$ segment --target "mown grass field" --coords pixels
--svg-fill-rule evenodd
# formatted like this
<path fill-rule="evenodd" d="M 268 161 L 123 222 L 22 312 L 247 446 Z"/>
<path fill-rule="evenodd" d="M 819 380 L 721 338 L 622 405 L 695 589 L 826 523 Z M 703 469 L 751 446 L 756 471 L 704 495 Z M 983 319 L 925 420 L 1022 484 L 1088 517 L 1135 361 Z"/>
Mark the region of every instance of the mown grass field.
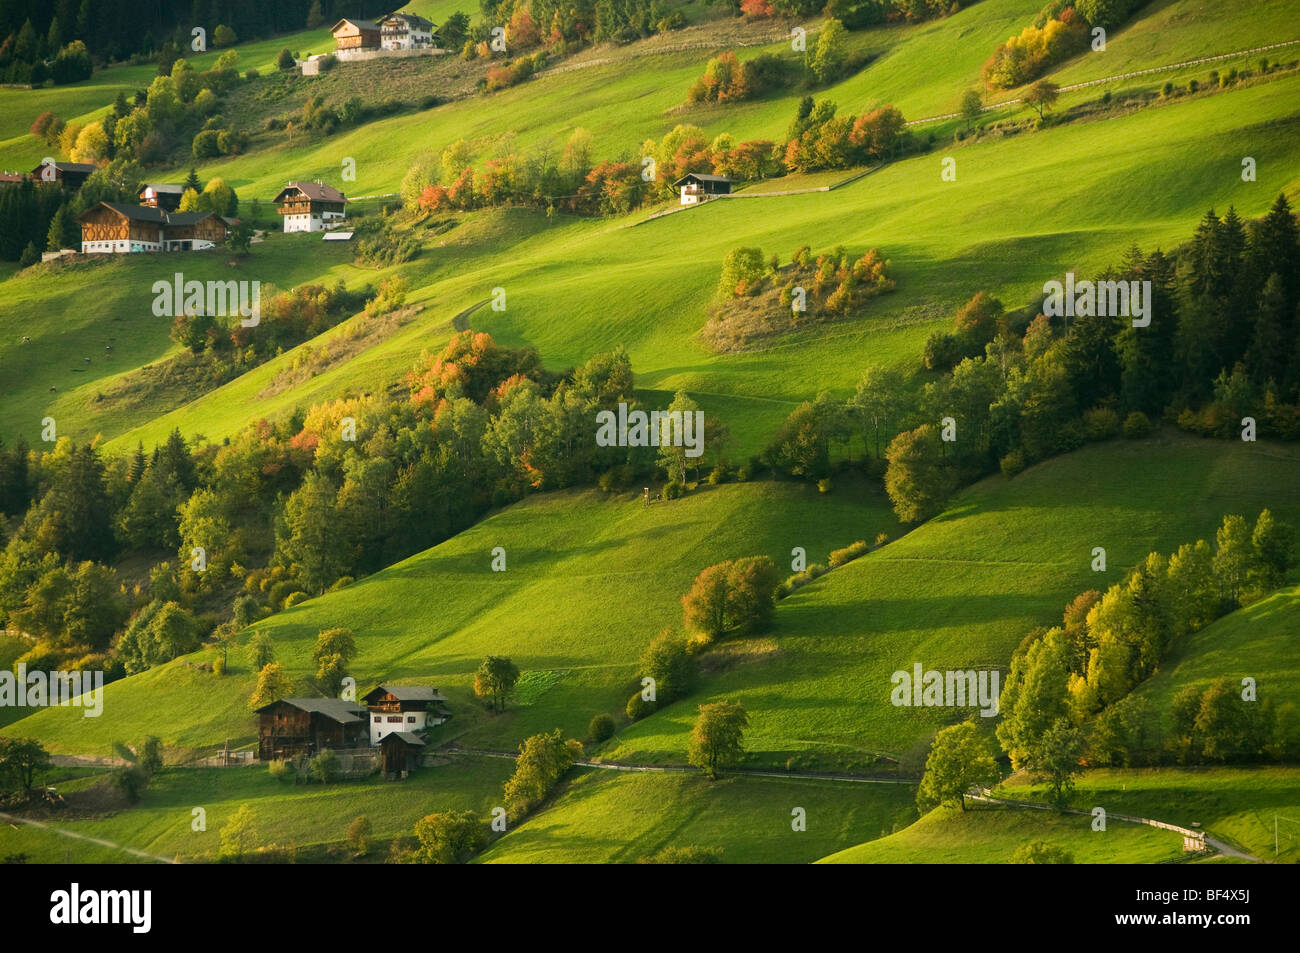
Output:
<path fill-rule="evenodd" d="M 1300 767 L 1270 766 L 1090 770 L 1079 775 L 1069 805 L 1088 810 L 1100 804 L 1108 811 L 1153 818 L 1183 826 L 1196 826 L 1262 860 L 1284 863 L 1300 863 Z M 1034 791 L 1016 778 L 998 788 L 998 794 L 1019 799 L 1041 799 L 1042 785 Z M 1274 854 L 1274 818 L 1278 818 L 1278 853 Z M 1120 825 L 1109 823 L 1107 835 Z M 1086 825 L 1091 818 L 1080 817 L 1076 820 Z"/>
<path fill-rule="evenodd" d="M 868 752 L 883 752 L 919 772 L 931 733 L 966 712 L 952 709 L 895 707 L 890 703 L 891 674 L 917 664 L 940 670 L 1006 666 L 1014 649 L 1033 626 L 1058 624 L 1063 607 L 1082 590 L 1108 587 L 1152 549 L 1168 554 L 1184 542 L 1211 538 L 1224 513 L 1256 514 L 1266 505 L 1293 524 L 1300 515 L 1300 496 L 1287 478 L 1300 460 L 1295 449 L 1211 442 L 1168 434 L 1152 440 L 1095 445 L 1033 467 L 1013 480 L 993 476 L 961 493 L 944 514 L 787 597 L 780 605 L 770 637 L 780 649 L 770 661 L 726 671 L 692 696 L 619 733 L 607 753 L 614 760 L 682 762 L 697 704 L 724 699 L 742 702 L 751 715 L 747 739 L 753 762 L 780 765 L 788 758 L 853 765 Z M 1108 570 L 1100 574 L 1089 569 L 1093 546 L 1107 549 Z"/>
<path fill-rule="evenodd" d="M 1154 728 L 1159 728 L 1159 737 L 1165 737 L 1172 726 L 1170 711 L 1174 695 L 1188 685 L 1204 690 L 1215 679 L 1227 676 L 1238 685 L 1246 677 L 1255 678 L 1258 702 L 1270 701 L 1275 705 L 1300 704 L 1300 587 L 1293 586 L 1276 592 L 1215 622 L 1174 646 L 1157 673 L 1139 687 L 1137 692 L 1149 703 Z"/>
<path fill-rule="evenodd" d="M 874 838 L 887 835 L 915 818 L 914 786 L 901 784 L 864 784 L 801 779 L 725 776 L 713 783 L 699 774 L 636 774 L 581 768 L 550 806 L 543 808 L 492 845 L 479 859 L 485 863 L 634 863 L 667 847 L 721 847 L 723 863 L 808 863 L 857 837 Z M 806 830 L 793 830 L 793 809 L 804 808 Z"/>
<path fill-rule="evenodd" d="M 1289 110 L 1300 77 L 1143 111 L 1121 119 L 1072 125 L 956 149 L 958 182 L 941 182 L 936 155 L 897 162 L 835 192 L 718 203 L 629 229 L 624 220 L 548 220 L 541 212 L 506 210 L 485 215 L 400 269 L 412 279 L 411 301 L 426 306 L 426 316 L 306 386 L 259 399 L 267 381 L 293 357 L 287 355 L 183 407 L 124 432 L 110 420 L 72 415 L 61 431 L 81 437 L 123 434 L 118 446 L 161 440 L 172 427 L 218 439 L 254 419 L 401 376 L 423 349 L 437 349 L 450 336 L 449 317 L 504 286 L 508 295 L 506 312 L 479 311 L 470 323 L 510 345 L 533 344 L 552 368 L 565 368 L 621 344 L 628 345 L 641 388 L 670 391 L 683 387 L 731 426 L 739 454 L 755 453 L 793 405 L 825 388 L 846 395 L 869 362 L 914 369 L 924 337 L 981 287 L 1015 306 L 1032 301 L 1046 279 L 1070 269 L 1084 273 L 1114 263 L 1131 243 L 1166 247 L 1183 240 L 1206 208 L 1235 204 L 1242 215 L 1260 215 L 1279 191 L 1293 189 L 1300 123 Z M 742 241 L 787 257 L 801 244 L 878 247 L 892 260 L 899 290 L 877 301 L 866 318 L 790 336 L 765 351 L 723 356 L 707 353 L 697 338 L 724 254 Z M 128 344 L 140 358 L 166 353 L 165 322 L 150 315 L 152 281 L 179 268 L 220 271 L 224 266 L 196 254 L 179 263 L 154 259 L 94 265 L 59 286 L 59 309 L 85 299 L 91 282 L 109 306 L 86 314 L 98 327 L 129 314 L 145 324 L 148 344 Z M 311 262 L 340 263 L 311 236 L 284 236 L 256 246 L 240 275 L 271 275 L 282 285 L 310 277 Z M 11 302 L 0 306 L 0 368 L 14 360 L 34 300 L 46 305 L 52 283 L 28 276 L 10 280 Z M 33 358 L 14 397 L 27 411 L 5 421 L 35 439 L 49 394 L 41 360 Z M 62 396 L 84 406 L 95 394 L 67 367 L 53 381 Z M 1243 184 L 1238 171 L 1244 149 L 1258 160 L 1259 182 Z M 56 332 L 44 362 L 66 362 L 69 339 Z M 295 256 L 302 265 L 283 270 L 280 263 Z"/>
<path fill-rule="evenodd" d="M 931 812 L 901 832 L 840 851 L 820 860 L 828 864 L 993 864 L 1010 862 L 1017 848 L 1038 841 L 1070 852 L 1076 864 L 1145 864 L 1178 861 L 1182 855 L 1182 835 L 1148 826 L 1112 822 L 1105 833 L 1091 831 L 1091 817 L 972 804 L 965 813 L 954 807 L 942 807 Z"/>
<path fill-rule="evenodd" d="M 764 482 L 707 489 L 671 504 L 643 505 L 637 493 L 609 497 L 593 491 L 547 495 L 507 508 L 445 543 L 351 586 L 271 617 L 255 627 L 270 634 L 278 658 L 305 691 L 316 633 L 341 624 L 354 629 L 359 651 L 353 671 L 363 692 L 376 680 L 432 680 L 449 696 L 455 717 L 437 735 L 477 746 L 512 748 L 526 735 L 560 726 L 569 736 L 584 737 L 589 719 L 600 711 L 620 712 L 637 683 L 636 663 L 648 641 L 665 626 L 681 625 L 680 598 L 701 568 L 723 559 L 764 553 L 789 566 L 791 547 L 802 544 L 814 560 L 854 540 L 897 530 L 882 494 L 849 484 L 828 499 L 804 485 Z M 241 653 L 233 659 L 233 674 L 220 679 L 186 666 L 187 658 L 105 686 L 104 717 L 86 718 L 72 708 L 43 710 L 13 729 L 40 737 L 54 751 L 108 755 L 112 742 L 158 732 L 168 747 L 187 749 L 251 740 L 256 724 L 245 703 L 256 681 Z M 485 654 L 507 654 L 526 673 L 559 673 L 537 698 L 498 717 L 486 715 L 470 693 L 473 671 Z M 507 551 L 507 571 L 491 572 L 491 550 L 500 545 Z"/>
<path fill-rule="evenodd" d="M 410 833 L 416 821 L 432 812 L 470 809 L 487 819 L 492 806 L 500 802 L 500 788 L 511 772 L 510 761 L 485 759 L 460 759 L 453 765 L 425 768 L 399 784 L 378 778 L 296 786 L 292 782 L 271 778 L 265 767 L 167 769 L 156 777 L 139 804 L 129 809 L 119 805 L 92 816 L 70 817 L 68 811 L 44 820 L 58 828 L 128 846 L 159 856 L 193 861 L 215 859 L 220 845 L 220 830 L 242 805 L 251 808 L 254 843 L 305 848 L 341 845 L 352 820 L 363 813 L 370 819 L 376 843 Z M 140 862 L 142 858 L 27 827 L 16 832 L 7 825 L 0 827 L 0 854 L 28 851 L 33 862 L 63 862 L 69 855 L 72 862 Z M 107 780 L 100 774 L 58 785 L 65 797 Z M 204 808 L 206 830 L 193 830 L 195 807 Z M 370 860 L 382 859 L 388 844 L 380 843 Z"/>

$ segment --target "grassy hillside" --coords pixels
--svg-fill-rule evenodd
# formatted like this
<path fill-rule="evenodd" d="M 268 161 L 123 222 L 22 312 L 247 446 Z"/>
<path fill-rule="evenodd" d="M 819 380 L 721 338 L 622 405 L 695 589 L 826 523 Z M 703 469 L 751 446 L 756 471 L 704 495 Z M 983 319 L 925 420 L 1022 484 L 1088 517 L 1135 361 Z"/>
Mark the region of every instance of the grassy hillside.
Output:
<path fill-rule="evenodd" d="M 277 657 L 300 684 L 315 671 L 309 658 L 318 630 L 343 624 L 355 630 L 359 652 L 353 671 L 360 684 L 379 679 L 433 681 L 449 696 L 455 716 L 438 738 L 491 747 L 512 747 L 526 735 L 558 726 L 581 738 L 597 711 L 621 711 L 636 682 L 636 661 L 651 638 L 665 626 L 681 624 L 680 598 L 701 568 L 723 559 L 764 553 L 788 566 L 793 545 L 805 546 L 811 559 L 823 559 L 832 548 L 897 529 L 882 495 L 848 483 L 827 499 L 811 487 L 763 482 L 705 489 L 680 501 L 644 507 L 638 495 L 605 496 L 595 491 L 552 494 L 509 507 L 447 542 L 346 588 L 272 617 L 256 626 L 272 637 Z M 39 736 L 54 751 L 107 754 L 113 741 L 156 731 L 168 746 L 192 748 L 251 740 L 256 722 L 245 704 L 256 680 L 240 654 L 229 676 L 219 679 L 186 666 L 186 658 L 106 686 L 103 718 L 85 718 L 72 709 L 46 709 L 19 723 L 12 731 Z M 525 703 L 498 717 L 485 715 L 470 693 L 473 671 L 486 654 L 507 654 L 537 684 Z M 490 572 L 491 549 L 506 548 L 507 572 Z"/>
<path fill-rule="evenodd" d="M 1069 600 L 1084 589 L 1108 587 L 1153 548 L 1167 554 L 1183 542 L 1212 537 L 1224 513 L 1255 514 L 1266 505 L 1294 523 L 1300 515 L 1300 494 L 1288 477 L 1300 460 L 1296 448 L 1258 448 L 1168 435 L 1154 440 L 1100 444 L 1033 467 L 1012 481 L 993 476 L 962 493 L 943 515 L 790 596 L 781 603 L 770 639 L 780 648 L 770 661 L 725 672 L 692 697 L 622 731 L 608 756 L 620 760 L 682 761 L 697 703 L 726 699 L 743 702 L 752 720 L 745 739 L 755 761 L 782 764 L 787 757 L 853 761 L 872 751 L 905 758 L 914 770 L 920 769 L 925 743 L 936 728 L 965 714 L 948 709 L 895 707 L 889 701 L 892 672 L 920 663 L 939 670 L 1004 665 L 1030 628 L 1056 623 Z M 1108 572 L 1090 571 L 1091 549 L 1100 545 L 1107 549 Z"/>
<path fill-rule="evenodd" d="M 220 845 L 220 830 L 242 805 L 251 808 L 255 842 L 310 849 L 343 842 L 349 823 L 363 813 L 370 819 L 375 842 L 409 833 L 418 819 L 435 811 L 472 810 L 485 816 L 500 797 L 500 786 L 510 774 L 510 763 L 495 759 L 461 759 L 455 765 L 424 769 L 397 785 L 378 778 L 299 787 L 270 777 L 265 767 L 169 769 L 157 776 L 139 804 L 127 810 L 101 774 L 59 784 L 59 791 L 72 804 L 49 821 L 61 829 L 131 847 L 163 857 L 213 860 Z M 95 845 L 25 828 L 16 832 L 7 826 L 0 829 L 0 854 L 28 851 L 33 862 L 92 862 L 137 862 L 141 859 Z M 205 808 L 206 831 L 192 830 L 193 808 Z M 387 845 L 381 843 L 371 860 L 382 859 Z"/>
<path fill-rule="evenodd" d="M 794 403 L 825 388 L 845 394 L 869 361 L 914 368 L 925 335 L 981 287 L 1015 305 L 1033 298 L 1050 275 L 1105 267 L 1135 241 L 1147 247 L 1182 241 L 1206 207 L 1235 204 L 1243 215 L 1260 215 L 1279 191 L 1295 188 L 1300 126 L 1288 106 L 1300 83 L 1295 78 L 1101 121 L 978 143 L 958 150 L 958 182 L 942 183 L 934 155 L 898 162 L 834 193 L 723 202 L 628 229 L 621 220 L 578 221 L 520 210 L 483 215 L 400 269 L 412 279 L 412 300 L 426 306 L 425 316 L 345 364 L 325 370 L 306 387 L 261 397 L 269 379 L 295 357 L 288 355 L 187 405 L 126 433 L 122 444 L 153 443 L 173 427 L 219 439 L 254 419 L 401 375 L 423 348 L 437 348 L 450 335 L 449 318 L 502 285 L 508 292 L 507 312 L 478 311 L 470 322 L 509 344 L 532 343 L 551 367 L 564 368 L 621 343 L 629 347 L 640 387 L 669 391 L 683 386 L 731 425 L 740 453 L 755 452 Z M 875 303 L 868 318 L 790 336 L 766 351 L 722 356 L 707 353 L 697 338 L 724 254 L 743 240 L 787 257 L 799 244 L 877 246 L 892 260 L 899 290 Z M 196 254 L 179 265 L 154 259 L 92 265 L 60 285 L 66 301 L 84 300 L 91 285 L 107 289 L 117 315 L 135 314 L 150 343 L 134 345 L 138 360 L 158 355 L 166 328 L 148 312 L 153 281 L 178 267 L 219 269 Z M 305 279 L 314 262 L 338 263 L 315 237 L 291 236 L 258 245 L 240 272 L 276 277 L 283 284 Z M 21 345 L 13 333 L 31 325 L 29 301 L 46 293 L 46 281 L 24 275 L 7 283 L 15 295 L 0 307 L 0 323 L 12 329 L 0 339 L 0 367 L 11 365 Z M 35 439 L 50 385 L 29 372 L 15 397 L 30 410 L 3 424 Z M 125 420 L 92 414 L 67 421 L 62 431 L 82 437 L 120 433 Z M 99 387 L 80 383 L 64 368 L 59 398 L 86 405 Z M 1235 172 L 1247 147 L 1258 161 L 1260 182 L 1244 184 Z M 384 134 L 344 148 L 377 149 Z M 51 342 L 51 355 L 71 340 L 60 333 Z"/>
<path fill-rule="evenodd" d="M 1075 863 L 1161 863 L 1179 860 L 1183 854 L 1180 834 L 1141 825 L 1110 823 L 1105 833 L 1091 831 L 1091 817 L 974 805 L 964 813 L 953 807 L 937 808 L 903 831 L 832 854 L 820 862 L 831 864 L 935 864 L 1008 863 L 1019 846 L 1039 841 L 1072 853 Z"/>
<path fill-rule="evenodd" d="M 1148 702 L 1154 717 L 1160 719 L 1164 730 L 1170 729 L 1169 714 L 1173 697 L 1180 690 L 1189 685 L 1204 689 L 1216 678 L 1227 676 L 1237 683 L 1248 675 L 1256 680 L 1259 701 L 1272 700 L 1276 706 L 1288 702 L 1300 704 L 1300 586 L 1279 591 L 1227 616 L 1176 644 L 1155 675 L 1136 690 Z"/>
<path fill-rule="evenodd" d="M 913 786 L 898 784 L 871 784 L 732 776 L 712 782 L 698 774 L 636 774 L 588 769 L 564 785 L 556 800 L 498 841 L 480 857 L 484 863 L 633 863 L 668 847 L 721 847 L 724 863 L 807 863 L 859 837 L 872 838 L 888 834 L 915 817 Z M 806 831 L 792 830 L 792 810 L 797 807 L 805 809 Z"/>

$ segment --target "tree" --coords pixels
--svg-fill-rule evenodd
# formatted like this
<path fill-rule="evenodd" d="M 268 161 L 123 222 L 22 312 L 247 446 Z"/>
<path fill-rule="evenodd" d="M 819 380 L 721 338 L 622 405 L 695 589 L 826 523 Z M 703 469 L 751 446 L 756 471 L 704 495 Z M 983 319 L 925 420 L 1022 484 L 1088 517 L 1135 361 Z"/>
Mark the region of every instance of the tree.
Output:
<path fill-rule="evenodd" d="M 18 262 L 20 268 L 24 269 L 41 262 L 41 253 L 34 241 L 30 241 L 23 250 Z"/>
<path fill-rule="evenodd" d="M 699 713 L 693 728 L 688 753 L 688 763 L 702 768 L 710 779 L 716 780 L 719 768 L 737 763 L 744 756 L 743 733 L 749 723 L 746 711 L 740 703 L 724 702 L 699 705 Z"/>
<path fill-rule="evenodd" d="M 1212 566 L 1214 576 L 1218 579 L 1221 597 L 1235 604 L 1239 604 L 1246 589 L 1248 581 L 1257 559 L 1252 540 L 1251 527 L 1245 519 L 1238 515 L 1226 515 L 1216 534 L 1216 547 Z"/>
<path fill-rule="evenodd" d="M 231 227 L 226 243 L 228 248 L 235 254 L 246 255 L 250 252 L 253 233 L 252 227 L 247 221 L 241 220 Z"/>
<path fill-rule="evenodd" d="M 512 693 L 520 675 L 519 670 L 509 658 L 504 657 L 488 656 L 483 659 L 475 674 L 473 688 L 477 697 L 489 699 L 491 709 L 498 712 L 503 712 L 509 697 Z"/>
<path fill-rule="evenodd" d="M 456 49 L 463 45 L 469 29 L 469 16 L 461 11 L 456 11 L 445 19 L 439 31 L 439 35 L 449 49 Z"/>
<path fill-rule="evenodd" d="M 337 489 L 329 477 L 313 468 L 286 502 L 282 529 L 277 540 L 276 559 L 282 564 L 292 567 L 306 590 L 318 594 L 322 593 L 345 572 L 347 556 L 336 506 Z"/>
<path fill-rule="evenodd" d="M 346 843 L 356 857 L 364 856 L 369 850 L 372 827 L 371 823 L 366 815 L 357 816 L 349 825 L 346 834 Z M 319 11 L 318 3 L 316 10 Z"/>
<path fill-rule="evenodd" d="M 865 371 L 849 404 L 850 411 L 859 420 L 863 433 L 864 445 L 868 442 L 868 432 L 874 441 L 874 456 L 879 460 L 881 456 L 881 433 L 888 434 L 901 409 L 901 397 L 903 390 L 903 380 L 900 372 L 872 364 Z"/>
<path fill-rule="evenodd" d="M 972 89 L 965 92 L 961 98 L 960 107 L 960 113 L 963 119 L 969 124 L 974 124 L 982 114 L 982 100 L 978 91 Z"/>
<path fill-rule="evenodd" d="M 1195 730 L 1200 741 L 1202 755 L 1209 760 L 1222 762 L 1256 755 L 1265 740 L 1256 714 L 1259 710 L 1258 703 L 1247 702 L 1241 698 L 1241 683 L 1225 675 L 1214 680 L 1203 692 L 1194 725 Z"/>
<path fill-rule="evenodd" d="M 417 863 L 434 864 L 449 864 L 462 863 L 487 844 L 488 834 L 486 826 L 476 818 L 472 811 L 453 811 L 430 814 L 416 822 L 414 830 L 418 843 L 412 857 Z"/>
<path fill-rule="evenodd" d="M 933 425 L 927 424 L 912 430 L 901 433 L 892 440 L 886 452 L 888 462 L 885 478 L 886 489 L 898 518 L 904 522 L 919 522 L 939 512 L 956 486 L 956 476 L 944 461 L 938 432 Z"/>
<path fill-rule="evenodd" d="M 1059 85 L 1043 78 L 1034 83 L 1023 95 L 1024 102 L 1037 111 L 1040 121 L 1044 118 L 1045 111 L 1051 109 L 1059 97 Z"/>
<path fill-rule="evenodd" d="M 664 703 L 689 694 L 694 678 L 694 661 L 688 653 L 686 639 L 666 629 L 652 640 L 641 657 L 640 674 L 654 679 L 656 686 L 656 699 Z"/>
<path fill-rule="evenodd" d="M 51 221 L 47 237 L 46 250 L 51 251 L 58 251 L 65 248 L 80 249 L 80 238 L 79 229 L 67 203 L 63 203 L 59 207 Z"/>
<path fill-rule="evenodd" d="M 274 661 L 274 653 L 272 641 L 267 632 L 263 631 L 254 634 L 249 642 L 248 648 L 249 658 L 252 668 L 260 672 Z"/>
<path fill-rule="evenodd" d="M 220 24 L 215 28 L 213 35 L 213 43 L 216 48 L 223 48 L 232 46 L 238 42 L 238 38 L 234 30 L 227 26 Z"/>
<path fill-rule="evenodd" d="M 313 662 L 317 668 L 317 678 L 322 684 L 322 688 L 327 696 L 334 697 L 338 696 L 342 686 L 342 682 L 348 671 L 348 667 L 357 654 L 354 635 L 350 628 L 339 627 L 320 631 L 313 654 Z"/>
<path fill-rule="evenodd" d="M 239 860 L 253 847 L 256 837 L 253 825 L 253 814 L 249 805 L 243 804 L 220 830 L 220 838 L 219 857 L 226 860 Z"/>
<path fill-rule="evenodd" d="M 1014 852 L 1009 862 L 1013 864 L 1074 864 L 1073 854 L 1062 847 L 1050 845 L 1041 841 L 1037 841 L 1022 845 Z"/>
<path fill-rule="evenodd" d="M 1289 524 L 1276 520 L 1270 510 L 1264 509 L 1258 517 L 1252 535 L 1252 543 L 1256 556 L 1256 563 L 1253 575 L 1254 587 L 1261 595 L 1281 586 L 1292 563 L 1292 552 L 1294 544 L 1294 531 Z"/>
<path fill-rule="evenodd" d="M 768 273 L 768 269 L 760 248 L 754 247 L 741 247 L 730 250 L 724 258 L 718 289 L 718 297 L 724 300 L 747 295 L 756 290 Z"/>
<path fill-rule="evenodd" d="M 1009 676 L 1001 697 L 1000 706 L 1003 715 L 996 729 L 998 739 L 1016 769 L 1027 766 L 1041 739 L 1055 722 L 1067 715 L 1067 685 L 1070 674 L 1071 645 L 1063 630 L 1056 628 L 1050 630 L 1030 645 L 1026 651 L 1013 657 Z"/>
<path fill-rule="evenodd" d="M 941 804 L 956 801 L 965 812 L 965 795 L 972 786 L 992 783 L 998 779 L 998 769 L 990 743 L 973 722 L 965 722 L 939 730 L 935 737 L 928 756 L 923 777 L 917 793 L 917 805 L 923 812 Z"/>
<path fill-rule="evenodd" d="M 292 683 L 279 662 L 272 662 L 263 667 L 259 673 L 257 685 L 249 701 L 250 708 L 256 709 L 286 696 L 292 691 Z"/>
<path fill-rule="evenodd" d="M 1073 787 L 1073 776 L 1078 772 L 1083 748 L 1083 741 L 1080 730 L 1066 718 L 1060 718 L 1035 742 L 1030 745 L 1026 766 L 1035 777 L 1048 781 L 1051 788 L 1049 799 L 1057 805 L 1062 805 Z"/>
<path fill-rule="evenodd" d="M 323 784 L 328 784 L 337 779 L 340 769 L 337 756 L 333 750 L 325 749 L 311 760 L 309 771 L 311 777 Z"/>
<path fill-rule="evenodd" d="M 29 797 L 39 775 L 50 769 L 52 762 L 48 753 L 38 740 L 27 738 L 23 739 L 0 737 L 0 783 L 9 791 L 11 785 L 16 785 L 22 790 L 24 797 Z"/>
<path fill-rule="evenodd" d="M 615 734 L 616 726 L 613 718 L 608 713 L 599 713 L 591 719 L 588 729 L 588 736 L 591 741 L 598 744 L 607 740 Z"/>
<path fill-rule="evenodd" d="M 293 55 L 287 48 L 283 48 L 277 56 L 276 65 L 278 70 L 283 71 L 288 71 L 294 69 L 297 64 Z"/>
<path fill-rule="evenodd" d="M 816 49 L 811 62 L 811 68 L 820 83 L 827 83 L 838 77 L 847 56 L 847 40 L 848 32 L 841 21 L 834 18 L 827 20 L 818 38 Z"/>
<path fill-rule="evenodd" d="M 550 732 L 537 734 L 526 739 L 520 746 L 514 774 L 506 783 L 503 790 L 506 808 L 512 818 L 519 819 L 543 800 L 582 753 L 582 745 L 576 741 L 565 741 L 559 728 Z"/>

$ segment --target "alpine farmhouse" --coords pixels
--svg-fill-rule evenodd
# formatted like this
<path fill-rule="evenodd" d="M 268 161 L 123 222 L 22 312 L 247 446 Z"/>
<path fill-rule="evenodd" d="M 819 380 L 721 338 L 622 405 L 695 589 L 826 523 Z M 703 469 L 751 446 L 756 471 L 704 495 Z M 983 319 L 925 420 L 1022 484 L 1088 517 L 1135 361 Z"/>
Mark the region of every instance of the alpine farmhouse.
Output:
<path fill-rule="evenodd" d="M 277 212 L 284 217 L 284 233 L 319 231 L 339 223 L 344 219 L 346 198 L 344 194 L 319 182 L 291 182 L 276 195 Z"/>
<path fill-rule="evenodd" d="M 259 708 L 258 756 L 261 761 L 287 760 L 302 755 L 312 757 L 327 749 L 364 754 L 379 752 L 385 777 L 404 778 L 419 762 L 427 741 L 426 730 L 448 720 L 452 715 L 445 705 L 446 698 L 433 687 L 380 685 L 364 696 L 363 704 L 334 698 L 283 698 Z"/>
<path fill-rule="evenodd" d="M 229 234 L 229 222 L 212 212 L 168 212 L 156 207 L 100 202 L 77 217 L 81 230 L 81 253 L 121 253 L 200 250 L 212 248 L 224 242 Z"/>

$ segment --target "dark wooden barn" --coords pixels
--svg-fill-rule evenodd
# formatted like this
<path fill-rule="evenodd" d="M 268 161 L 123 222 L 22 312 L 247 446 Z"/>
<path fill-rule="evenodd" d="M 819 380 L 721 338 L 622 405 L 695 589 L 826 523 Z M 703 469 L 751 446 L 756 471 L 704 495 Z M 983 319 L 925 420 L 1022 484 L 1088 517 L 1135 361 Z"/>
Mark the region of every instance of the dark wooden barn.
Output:
<path fill-rule="evenodd" d="M 326 749 L 365 747 L 368 742 L 367 710 L 355 703 L 333 698 L 288 698 L 278 700 L 258 709 L 259 723 L 259 759 L 266 761 L 289 759 L 299 754 L 313 756 Z"/>
<path fill-rule="evenodd" d="M 380 744 L 382 752 L 384 777 L 393 780 L 404 778 L 416 768 L 419 757 L 425 745 L 424 740 L 414 733 L 399 731 L 386 734 Z"/>

